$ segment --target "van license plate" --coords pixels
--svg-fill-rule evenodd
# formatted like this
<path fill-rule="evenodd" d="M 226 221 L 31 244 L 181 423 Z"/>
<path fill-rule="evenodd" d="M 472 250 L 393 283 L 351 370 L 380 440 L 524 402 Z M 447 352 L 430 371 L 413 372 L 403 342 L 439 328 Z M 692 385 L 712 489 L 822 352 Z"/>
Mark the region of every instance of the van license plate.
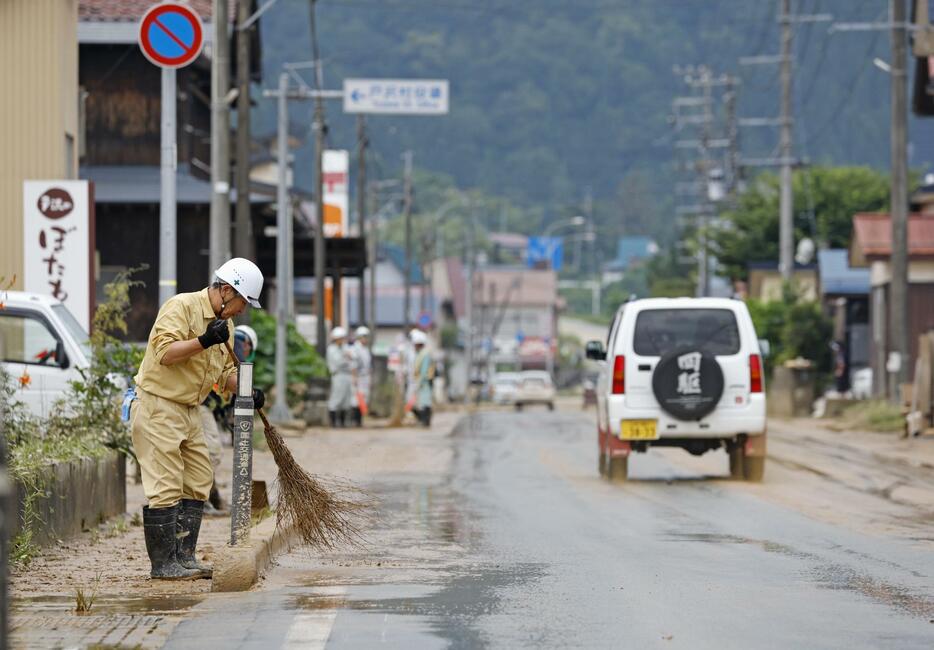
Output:
<path fill-rule="evenodd" d="M 626 440 L 652 440 L 657 439 L 657 420 L 623 420 L 622 423 L 621 439 Z"/>

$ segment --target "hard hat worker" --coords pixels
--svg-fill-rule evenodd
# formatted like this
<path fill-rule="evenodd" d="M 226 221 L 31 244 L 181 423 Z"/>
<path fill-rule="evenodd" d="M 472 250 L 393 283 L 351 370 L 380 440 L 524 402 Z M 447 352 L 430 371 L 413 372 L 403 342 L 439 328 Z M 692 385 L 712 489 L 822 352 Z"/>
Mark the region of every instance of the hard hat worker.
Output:
<path fill-rule="evenodd" d="M 328 403 L 328 409 L 331 427 L 345 426 L 347 414 L 354 406 L 355 401 L 352 376 L 354 365 L 354 357 L 353 352 L 347 344 L 348 332 L 344 327 L 334 327 L 331 333 L 331 341 L 326 352 L 326 359 L 330 375 L 330 391 Z"/>
<path fill-rule="evenodd" d="M 354 331 L 354 339 L 353 350 L 355 362 L 355 370 L 354 375 L 356 392 L 359 397 L 352 410 L 355 426 L 362 426 L 363 414 L 358 400 L 362 400 L 365 405 L 369 403 L 371 389 L 372 359 L 369 347 L 371 333 L 368 327 L 360 326 Z"/>
<path fill-rule="evenodd" d="M 435 374 L 435 365 L 430 351 L 427 345 L 428 337 L 423 331 L 415 329 L 410 334 L 410 338 L 415 350 L 415 355 L 413 367 L 413 380 L 416 401 L 414 410 L 417 417 L 424 426 L 430 426 L 432 414 L 432 384 Z"/>
<path fill-rule="evenodd" d="M 231 393 L 237 389 L 237 373 L 225 347 L 233 329 L 229 319 L 242 313 L 248 306 L 261 307 L 258 298 L 263 288 L 263 275 L 254 263 L 242 258 L 233 258 L 216 270 L 214 281 L 202 291 L 175 295 L 163 304 L 150 333 L 144 358 L 135 379 L 138 397 L 131 405 L 131 430 L 148 505 L 143 508 L 144 531 L 152 578 L 172 580 L 211 577 L 211 569 L 196 560 L 195 552 L 204 506 L 213 482 L 213 473 L 198 408 L 215 384 Z M 254 403 L 259 409 L 266 399 L 261 390 L 254 390 Z"/>
<path fill-rule="evenodd" d="M 234 351 L 241 362 L 246 362 L 253 363 L 256 356 L 256 350 L 258 346 L 258 337 L 254 329 L 247 325 L 238 325 L 235 329 L 235 334 Z"/>

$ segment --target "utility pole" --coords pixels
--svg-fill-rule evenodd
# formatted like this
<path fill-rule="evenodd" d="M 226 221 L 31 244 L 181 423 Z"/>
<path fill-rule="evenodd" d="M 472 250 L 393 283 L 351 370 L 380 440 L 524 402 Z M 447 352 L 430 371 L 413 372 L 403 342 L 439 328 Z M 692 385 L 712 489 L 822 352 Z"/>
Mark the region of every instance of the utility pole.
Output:
<path fill-rule="evenodd" d="M 323 186 L 323 160 L 325 129 L 323 98 L 317 97 L 315 103 L 314 117 L 315 147 L 315 166 L 314 183 L 316 222 L 314 245 L 314 271 L 316 282 L 316 346 L 318 354 L 323 357 L 326 355 L 327 339 L 325 317 L 325 252 Z M 316 61 L 316 67 L 321 62 Z"/>
<path fill-rule="evenodd" d="M 277 241 L 276 272 L 277 284 L 275 378 L 275 400 L 269 416 L 275 421 L 282 422 L 291 419 L 286 399 L 286 355 L 289 290 L 288 284 L 290 276 L 288 265 L 290 259 L 289 250 L 293 242 L 288 235 L 288 223 L 291 219 L 290 206 L 287 184 L 288 158 L 288 74 L 284 72 L 280 74 L 277 100 L 278 112 L 277 162 L 278 170 L 277 207 Z"/>
<path fill-rule="evenodd" d="M 791 160 L 792 154 L 792 41 L 793 35 L 791 17 L 791 0 L 782 0 L 781 31 L 781 68 L 780 72 L 781 82 L 780 148 L 781 164 L 780 172 L 779 259 L 779 269 L 784 281 L 788 282 L 792 281 L 794 270 L 794 232 L 793 209 L 792 170 Z"/>
<path fill-rule="evenodd" d="M 378 214 L 378 190 L 376 185 L 371 185 L 369 189 L 370 193 L 370 211 L 371 219 L 369 223 L 369 233 L 367 238 L 369 277 L 369 306 L 368 313 L 369 319 L 368 326 L 371 332 L 370 345 L 372 350 L 376 336 L 376 298 L 377 294 L 376 285 L 376 273 L 378 236 L 379 232 Z"/>
<path fill-rule="evenodd" d="M 888 313 L 876 308 L 874 300 L 871 317 L 876 322 L 881 322 L 882 339 L 875 342 L 884 352 L 874 363 L 874 392 L 880 396 L 887 395 L 898 403 L 900 385 L 908 381 L 909 373 L 910 333 L 909 321 L 910 307 L 908 300 L 908 231 L 907 142 L 907 31 L 911 27 L 907 22 L 905 0 L 890 0 L 890 13 L 888 22 L 836 23 L 831 27 L 831 32 L 877 31 L 889 31 L 891 35 L 892 59 L 889 72 L 891 76 L 891 107 L 890 130 L 891 180 L 890 212 L 892 249 L 891 262 L 891 277 L 888 300 Z M 898 354 L 898 371 L 886 381 L 888 374 L 885 352 Z M 888 334 L 888 345 L 884 335 Z"/>
<path fill-rule="evenodd" d="M 833 19 L 829 14 L 803 15 L 793 15 L 791 11 L 791 0 L 782 0 L 780 21 L 781 27 L 781 47 L 779 56 L 764 56 L 744 57 L 739 60 L 741 65 L 770 64 L 780 64 L 781 92 L 779 118 L 749 118 L 739 120 L 740 126 L 779 127 L 779 158 L 750 159 L 742 161 L 743 166 L 780 167 L 779 223 L 779 269 L 784 281 L 790 282 L 794 275 L 794 253 L 795 249 L 793 203 L 792 169 L 802 162 L 793 156 L 793 65 L 794 61 L 793 50 L 794 24 L 801 23 L 826 22 Z"/>
<path fill-rule="evenodd" d="M 213 42 L 211 80 L 211 104 L 212 110 L 211 133 L 211 184 L 212 188 L 209 229 L 209 272 L 213 278 L 213 272 L 230 257 L 230 213 L 229 190 L 230 174 L 228 89 L 229 81 L 228 5 L 226 0 L 213 0 Z"/>
<path fill-rule="evenodd" d="M 474 278 L 476 271 L 475 236 L 475 213 L 473 205 L 469 205 L 469 232 L 467 244 L 466 304 L 466 336 L 465 351 L 466 377 L 464 399 L 464 405 L 470 404 L 474 356 Z"/>
<path fill-rule="evenodd" d="M 906 16 L 904 0 L 891 0 L 892 44 L 891 85 L 891 210 L 892 246 L 891 268 L 892 272 L 890 298 L 891 350 L 899 354 L 900 360 L 893 397 L 898 396 L 900 386 L 909 381 L 910 326 L 909 321 L 908 232 L 907 139 L 907 91 Z"/>
<path fill-rule="evenodd" d="M 250 65 L 251 55 L 250 48 L 251 27 L 246 23 L 250 20 L 251 0 L 238 0 L 237 16 L 238 20 L 236 41 L 237 53 L 237 121 L 236 144 L 236 170 L 235 183 L 237 194 L 235 210 L 235 251 L 237 256 L 253 259 L 255 257 L 250 206 L 250 158 L 251 154 L 250 109 Z"/>
<path fill-rule="evenodd" d="M 357 211 L 359 227 L 359 235 L 364 238 L 364 246 L 367 247 L 366 214 L 366 153 L 368 146 L 365 118 L 364 114 L 358 114 L 357 121 L 358 167 L 356 190 Z M 361 326 L 366 323 L 366 284 L 364 271 L 359 278 L 358 321 Z"/>
<path fill-rule="evenodd" d="M 412 166 L 413 152 L 409 150 L 403 153 L 404 167 L 404 216 L 405 238 L 405 262 L 404 309 L 403 320 L 405 333 L 409 330 L 411 323 L 410 317 L 411 295 L 412 241 L 411 213 L 412 209 Z"/>

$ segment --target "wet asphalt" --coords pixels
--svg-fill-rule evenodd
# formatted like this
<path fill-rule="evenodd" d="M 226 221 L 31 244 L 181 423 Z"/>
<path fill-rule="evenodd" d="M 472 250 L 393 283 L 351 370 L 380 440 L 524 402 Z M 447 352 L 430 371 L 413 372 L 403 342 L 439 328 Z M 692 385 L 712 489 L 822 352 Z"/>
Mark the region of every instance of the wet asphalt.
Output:
<path fill-rule="evenodd" d="M 380 516 L 364 549 L 321 555 L 302 550 L 283 557 L 260 591 L 212 596 L 195 606 L 171 636 L 165 648 L 521 648 L 934 648 L 934 556 L 928 549 L 884 537 L 872 537 L 817 521 L 757 498 L 752 491 L 727 480 L 726 454 L 721 471 L 700 475 L 655 452 L 630 460 L 630 481 L 613 485 L 598 478 L 593 421 L 571 412 L 482 412 L 464 419 L 450 435 L 420 440 L 419 444 L 438 445 L 448 460 L 429 471 L 381 476 L 368 487 L 381 499 Z"/>

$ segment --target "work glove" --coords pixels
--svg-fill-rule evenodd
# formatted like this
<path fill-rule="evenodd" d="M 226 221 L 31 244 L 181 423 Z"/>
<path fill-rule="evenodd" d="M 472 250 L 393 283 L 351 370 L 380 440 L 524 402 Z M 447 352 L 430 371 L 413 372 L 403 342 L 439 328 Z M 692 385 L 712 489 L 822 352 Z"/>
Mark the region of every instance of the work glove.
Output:
<path fill-rule="evenodd" d="M 252 395 L 254 403 L 254 408 L 258 410 L 264 406 L 265 402 L 265 396 L 264 392 L 260 389 L 254 387 Z"/>
<path fill-rule="evenodd" d="M 214 345 L 221 344 L 229 340 L 230 333 L 227 321 L 222 319 L 217 319 L 209 324 L 204 334 L 199 336 L 198 340 L 202 347 L 206 349 Z"/>

